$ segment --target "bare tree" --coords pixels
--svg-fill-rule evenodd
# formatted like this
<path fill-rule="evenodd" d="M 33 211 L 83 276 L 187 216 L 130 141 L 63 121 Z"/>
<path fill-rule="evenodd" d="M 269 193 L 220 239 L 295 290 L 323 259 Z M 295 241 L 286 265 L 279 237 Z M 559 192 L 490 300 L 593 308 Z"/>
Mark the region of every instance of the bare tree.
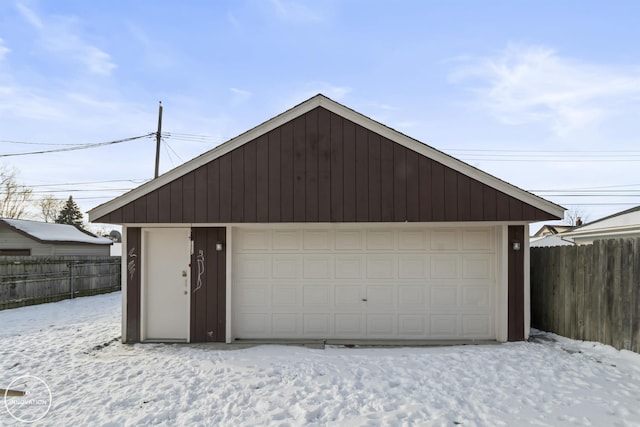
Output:
<path fill-rule="evenodd" d="M 47 194 L 40 199 L 37 204 L 40 210 L 40 216 L 45 222 L 49 223 L 55 222 L 58 216 L 64 205 L 64 201 L 56 198 L 52 194 Z"/>
<path fill-rule="evenodd" d="M 17 179 L 18 173 L 15 168 L 9 167 L 4 165 L 0 165 L 0 217 L 18 219 L 22 217 L 26 212 L 29 206 L 32 196 L 32 189 L 23 185 L 18 183 Z"/>
<path fill-rule="evenodd" d="M 565 214 L 564 223 L 571 226 L 578 226 L 586 223 L 588 219 L 588 215 L 583 208 L 579 207 L 574 208 L 566 209 Z"/>

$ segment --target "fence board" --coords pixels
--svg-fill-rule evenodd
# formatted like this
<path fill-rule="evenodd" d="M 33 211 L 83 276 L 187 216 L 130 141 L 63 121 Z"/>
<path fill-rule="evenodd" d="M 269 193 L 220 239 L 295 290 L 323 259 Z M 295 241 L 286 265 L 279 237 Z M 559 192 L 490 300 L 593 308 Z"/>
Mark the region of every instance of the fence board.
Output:
<path fill-rule="evenodd" d="M 552 332 L 575 339 L 597 341 L 622 349 L 640 352 L 640 238 L 597 241 L 592 245 L 537 248 L 531 250 L 532 327 Z"/>
<path fill-rule="evenodd" d="M 68 298 L 111 292 L 120 289 L 120 257 L 100 257 L 96 256 L 82 257 L 60 257 L 0 256 L 0 310 L 28 305 L 57 301 Z"/>
<path fill-rule="evenodd" d="M 573 334 L 577 339 L 584 340 L 584 321 L 585 299 L 585 268 L 579 268 L 575 270 L 575 327 Z M 576 265 L 585 265 L 585 247 L 578 246 L 576 252 L 576 257 L 574 261 Z"/>
<path fill-rule="evenodd" d="M 636 309 L 631 311 L 632 322 L 630 346 L 629 349 L 637 349 L 633 351 L 640 352 L 640 304 L 640 239 L 636 239 L 633 243 L 633 252 L 632 291 L 631 289 L 632 297 L 630 300 L 635 308 Z"/>

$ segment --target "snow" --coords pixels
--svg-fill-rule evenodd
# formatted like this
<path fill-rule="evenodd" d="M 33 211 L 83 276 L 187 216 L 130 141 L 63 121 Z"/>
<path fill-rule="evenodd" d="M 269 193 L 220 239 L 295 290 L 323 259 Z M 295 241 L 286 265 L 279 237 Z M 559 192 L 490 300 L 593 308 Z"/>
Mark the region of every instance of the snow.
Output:
<path fill-rule="evenodd" d="M 141 425 L 181 426 L 328 425 L 369 426 L 385 425 L 470 426 L 640 426 L 640 355 L 592 342 L 581 342 L 535 331 L 531 342 L 441 347 L 391 348 L 360 348 L 328 347 L 322 350 L 293 346 L 266 345 L 225 351 L 218 346 L 163 344 L 120 344 L 120 292 L 0 312 L 0 388 L 7 388 L 14 378 L 31 374 L 44 380 L 51 390 L 53 401 L 50 411 L 36 425 L 136 426 Z M 11 417 L 4 405 L 0 405 L 0 426 L 24 425 Z"/>
<path fill-rule="evenodd" d="M 110 239 L 102 237 L 98 237 L 90 235 L 79 230 L 73 225 L 49 223 L 28 220 L 8 219 L 4 218 L 3 221 L 10 226 L 27 234 L 41 241 L 90 243 L 94 244 L 109 245 L 113 243 Z"/>

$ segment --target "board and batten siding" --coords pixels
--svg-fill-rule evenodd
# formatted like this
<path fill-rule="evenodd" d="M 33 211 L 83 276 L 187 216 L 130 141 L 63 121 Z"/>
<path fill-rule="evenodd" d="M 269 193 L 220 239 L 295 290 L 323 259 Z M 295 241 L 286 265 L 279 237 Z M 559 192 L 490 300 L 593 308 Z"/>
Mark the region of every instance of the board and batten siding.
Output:
<path fill-rule="evenodd" d="M 265 223 L 340 222 L 448 222 L 471 221 L 538 221 L 552 219 L 556 217 L 426 157 L 324 108 L 317 107 L 155 190 L 95 220 L 109 223 Z"/>

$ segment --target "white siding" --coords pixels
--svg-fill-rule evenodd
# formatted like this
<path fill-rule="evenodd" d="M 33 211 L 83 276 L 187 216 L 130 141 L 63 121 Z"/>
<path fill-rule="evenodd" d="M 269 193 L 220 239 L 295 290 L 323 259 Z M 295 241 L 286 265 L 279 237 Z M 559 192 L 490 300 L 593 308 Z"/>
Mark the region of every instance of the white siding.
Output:
<path fill-rule="evenodd" d="M 110 245 L 67 244 L 57 244 L 49 243 L 45 244 L 38 242 L 12 230 L 2 227 L 0 230 L 0 249 L 31 249 L 31 256 L 75 256 L 79 255 L 94 256 L 110 256 Z"/>

